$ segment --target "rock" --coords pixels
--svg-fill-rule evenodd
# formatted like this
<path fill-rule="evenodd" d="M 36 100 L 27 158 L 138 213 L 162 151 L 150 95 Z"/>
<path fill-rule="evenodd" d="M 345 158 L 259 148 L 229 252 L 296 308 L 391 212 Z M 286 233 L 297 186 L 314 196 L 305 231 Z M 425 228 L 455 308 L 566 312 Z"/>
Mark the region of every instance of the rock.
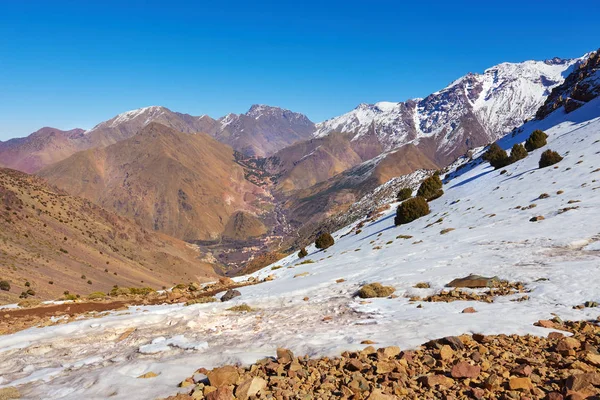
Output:
<path fill-rule="evenodd" d="M 294 359 L 294 355 L 292 351 L 287 349 L 281 348 L 277 348 L 276 352 L 277 356 L 277 361 L 282 364 L 287 364 L 291 363 Z"/>
<path fill-rule="evenodd" d="M 572 391 L 580 391 L 587 388 L 591 386 L 600 386 L 600 373 L 584 373 L 580 374 L 572 375 L 566 380 L 565 387 Z"/>
<path fill-rule="evenodd" d="M 236 297 L 237 297 L 241 296 L 241 292 L 237 290 L 233 289 L 228 289 L 225 294 L 221 297 L 221 301 L 223 302 L 228 301 Z"/>
<path fill-rule="evenodd" d="M 151 371 L 137 377 L 140 378 L 145 379 L 149 378 L 153 378 L 158 376 L 159 375 Z"/>
<path fill-rule="evenodd" d="M 466 277 L 455 279 L 445 286 L 452 287 L 479 288 L 492 287 L 496 285 L 499 281 L 499 277 L 485 277 L 477 275 L 472 274 Z"/>
<path fill-rule="evenodd" d="M 304 272 L 296 274 L 295 273 L 294 278 L 300 277 L 303 277 L 309 275 L 309 272 Z"/>
<path fill-rule="evenodd" d="M 384 394 L 380 389 L 374 389 L 368 398 L 368 400 L 392 400 L 396 399 L 396 397 L 391 395 Z"/>
<path fill-rule="evenodd" d="M 212 392 L 207 395 L 206 394 L 206 399 L 209 400 L 233 400 L 234 398 L 232 389 L 228 387 L 219 387 L 217 390 Z"/>
<path fill-rule="evenodd" d="M 268 382 L 264 379 L 259 377 L 252 377 L 244 381 L 236 388 L 235 395 L 237 399 L 244 400 L 248 399 L 251 396 L 255 396 L 266 388 Z"/>
<path fill-rule="evenodd" d="M 559 332 L 551 332 L 548 334 L 548 338 L 552 340 L 560 339 L 564 337 L 564 334 L 563 334 Z"/>
<path fill-rule="evenodd" d="M 268 276 L 264 278 L 264 281 L 273 281 L 275 279 L 275 275 L 273 274 L 272 274 L 268 275 Z"/>
<path fill-rule="evenodd" d="M 0 400 L 6 400 L 17 399 L 21 398 L 21 395 L 18 389 L 14 387 L 6 387 L 4 388 L 0 388 Z"/>
<path fill-rule="evenodd" d="M 564 400 L 564 399 L 563 395 L 558 392 L 551 392 L 547 394 L 546 400 Z"/>
<path fill-rule="evenodd" d="M 464 350 L 465 348 L 464 344 L 462 342 L 458 337 L 454 336 L 449 336 L 442 339 L 442 343 L 446 343 L 447 344 L 454 350 Z"/>
<path fill-rule="evenodd" d="M 346 369 L 350 371 L 361 371 L 364 367 L 363 363 L 356 359 L 351 359 L 346 365 Z"/>
<path fill-rule="evenodd" d="M 474 313 L 478 312 L 472 307 L 469 307 L 464 309 L 463 308 L 462 313 Z"/>
<path fill-rule="evenodd" d="M 223 286 L 229 286 L 234 284 L 235 283 L 232 278 L 226 277 L 220 277 L 219 280 L 219 284 Z"/>
<path fill-rule="evenodd" d="M 223 366 L 225 367 L 216 368 L 206 373 L 210 384 L 212 386 L 219 388 L 223 386 L 234 385 L 239 378 L 239 374 L 236 367 L 232 366 Z"/>
<path fill-rule="evenodd" d="M 567 353 L 567 354 L 573 352 L 581 347 L 581 342 L 576 339 L 572 337 L 565 337 L 560 340 L 556 346 L 556 351 L 562 354 Z"/>
<path fill-rule="evenodd" d="M 493 390 L 499 387 L 501 387 L 500 386 L 502 382 L 501 378 L 494 374 L 491 374 L 490 376 L 485 379 L 484 384 L 485 388 L 489 390 Z"/>
<path fill-rule="evenodd" d="M 359 344 L 365 344 L 372 345 L 370 344 L 375 344 L 377 343 L 371 340 L 364 340 Z"/>
<path fill-rule="evenodd" d="M 530 219 L 529 221 L 531 222 L 535 222 L 544 220 L 545 218 L 544 216 L 538 215 L 540 216 L 535 216 Z"/>
<path fill-rule="evenodd" d="M 401 353 L 401 351 L 399 347 L 395 346 L 388 346 L 390 347 L 380 348 L 377 351 L 377 353 L 378 359 L 382 359 L 391 358 L 395 357 Z"/>
<path fill-rule="evenodd" d="M 513 373 L 519 375 L 523 376 L 528 377 L 532 374 L 533 370 L 532 370 L 531 366 L 530 366 L 526 364 L 522 364 L 513 370 Z"/>
<path fill-rule="evenodd" d="M 480 375 L 481 369 L 479 366 L 474 366 L 465 361 L 461 361 L 453 366 L 451 373 L 452 378 L 475 378 Z"/>
<path fill-rule="evenodd" d="M 429 388 L 433 388 L 437 386 L 447 387 L 451 387 L 454 383 L 454 379 L 438 374 L 433 375 L 429 375 L 421 378 L 421 383 Z"/>
<path fill-rule="evenodd" d="M 448 360 L 452 358 L 454 354 L 454 352 L 450 346 L 448 345 L 443 345 L 440 349 L 440 359 L 444 360 Z"/>
<path fill-rule="evenodd" d="M 530 379 L 531 378 L 523 377 L 514 377 L 509 379 L 509 388 L 512 390 L 529 390 L 533 389 L 533 385 Z"/>
<path fill-rule="evenodd" d="M 588 362 L 597 366 L 600 367 L 600 355 L 592 353 L 587 353 L 585 356 L 585 360 Z"/>
<path fill-rule="evenodd" d="M 379 374 L 387 374 L 391 372 L 396 368 L 396 364 L 394 362 L 386 361 L 378 361 L 376 364 L 376 373 Z"/>

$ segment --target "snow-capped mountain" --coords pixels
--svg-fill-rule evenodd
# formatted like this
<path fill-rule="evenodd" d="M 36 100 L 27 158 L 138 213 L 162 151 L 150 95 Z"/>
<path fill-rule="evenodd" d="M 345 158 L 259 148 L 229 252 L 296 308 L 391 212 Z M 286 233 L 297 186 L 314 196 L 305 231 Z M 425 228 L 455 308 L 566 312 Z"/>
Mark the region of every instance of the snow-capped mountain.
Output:
<path fill-rule="evenodd" d="M 373 134 L 386 151 L 410 143 L 421 143 L 428 147 L 436 160 L 442 164 L 449 162 L 466 149 L 495 140 L 534 115 L 554 87 L 559 86 L 580 59 L 563 59 L 555 58 L 547 61 L 527 61 L 519 63 L 503 63 L 485 70 L 483 74 L 470 73 L 453 82 L 445 88 L 422 99 L 415 99 L 404 102 L 381 102 L 373 104 L 362 104 L 348 113 L 323 122 L 316 125 L 315 137 L 322 137 L 334 132 L 350 132 L 354 134 L 352 141 L 360 141 Z"/>

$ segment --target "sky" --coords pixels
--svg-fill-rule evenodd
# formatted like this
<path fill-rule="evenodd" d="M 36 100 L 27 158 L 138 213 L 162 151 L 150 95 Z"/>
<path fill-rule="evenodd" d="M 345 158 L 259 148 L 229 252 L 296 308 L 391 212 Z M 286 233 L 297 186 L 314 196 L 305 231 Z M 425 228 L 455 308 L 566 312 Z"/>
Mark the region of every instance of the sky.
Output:
<path fill-rule="evenodd" d="M 243 113 L 253 104 L 269 104 L 304 113 L 315 123 L 345 113 L 360 104 L 423 97 L 444 87 L 467 72 L 480 72 L 503 61 L 516 62 L 530 59 L 567 58 L 578 57 L 600 46 L 599 12 L 600 2 L 584 0 L 576 2 L 509 0 L 498 2 L 464 1 L 295 1 L 139 1 L 0 0 L 0 140 L 26 135 L 44 126 L 66 129 L 78 127 L 87 129 L 124 111 L 152 105 L 163 105 L 175 111 L 218 118 L 230 112 Z"/>

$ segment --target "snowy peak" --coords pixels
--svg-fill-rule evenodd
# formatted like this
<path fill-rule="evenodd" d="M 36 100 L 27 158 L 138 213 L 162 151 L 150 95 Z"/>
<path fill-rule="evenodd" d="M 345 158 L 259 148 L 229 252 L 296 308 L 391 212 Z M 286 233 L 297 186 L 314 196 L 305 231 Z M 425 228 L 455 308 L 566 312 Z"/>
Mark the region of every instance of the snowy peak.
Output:
<path fill-rule="evenodd" d="M 482 73 L 470 73 L 454 81 L 445 88 L 422 99 L 415 99 L 404 102 L 383 102 L 372 104 L 361 104 L 348 113 L 323 122 L 316 125 L 315 137 L 323 137 L 333 132 L 354 133 L 353 141 L 362 141 L 373 135 L 386 151 L 411 143 L 420 144 L 424 139 L 433 140 L 436 153 L 440 153 L 438 161 L 443 162 L 450 161 L 457 156 L 457 152 L 495 140 L 534 115 L 554 87 L 559 86 L 580 59 L 566 59 L 555 58 L 550 60 L 515 63 L 502 63 L 487 69 Z"/>

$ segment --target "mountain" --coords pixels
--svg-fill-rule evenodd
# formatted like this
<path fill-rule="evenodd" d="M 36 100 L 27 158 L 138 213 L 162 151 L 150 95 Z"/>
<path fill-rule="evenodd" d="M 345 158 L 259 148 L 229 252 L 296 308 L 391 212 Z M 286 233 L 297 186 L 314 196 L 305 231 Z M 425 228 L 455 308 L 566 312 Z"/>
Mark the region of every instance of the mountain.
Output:
<path fill-rule="evenodd" d="M 233 149 L 205 134 L 193 134 L 183 133 L 155 122 L 151 122 L 133 136 L 110 146 L 82 151 L 39 172 L 48 181 L 72 194 L 86 198 L 101 206 L 138 221 L 147 229 L 156 230 L 187 241 L 218 239 L 233 214 L 238 211 L 261 212 L 253 203 L 263 190 L 245 179 L 245 170 L 235 162 Z"/>
<path fill-rule="evenodd" d="M 11 287 L 9 291 L 0 291 L 0 302 L 15 301 L 22 292 L 31 289 L 41 298 L 58 298 L 66 289 L 72 293 L 85 294 L 97 291 L 107 292 L 115 285 L 130 287 L 150 286 L 158 290 L 164 285 L 170 286 L 174 283 L 196 280 L 204 281 L 214 279 L 216 275 L 211 264 L 200 260 L 204 256 L 186 243 L 159 233 L 153 232 L 126 218 L 95 205 L 88 200 L 68 195 L 40 178 L 17 171 L 1 168 L 0 176 L 0 240 L 3 244 L 0 252 L 1 280 L 9 281 Z"/>
<path fill-rule="evenodd" d="M 0 166 L 20 170 L 24 172 L 31 173 L 36 171 L 45 166 L 61 160 L 76 152 L 80 147 L 80 142 L 84 135 L 84 129 L 76 129 L 65 131 L 49 127 L 44 127 L 28 136 L 23 138 L 19 138 L 11 139 L 5 142 L 0 142 Z"/>
<path fill-rule="evenodd" d="M 264 105 L 253 105 L 246 114 L 229 114 L 219 119 L 220 126 L 214 135 L 216 139 L 231 146 L 236 150 L 246 155 L 263 157 L 269 155 L 294 143 L 311 137 L 315 128 L 314 124 L 305 115 L 281 108 Z"/>
<path fill-rule="evenodd" d="M 381 102 L 373 104 L 362 104 L 348 113 L 316 125 L 315 137 L 320 138 L 335 132 L 349 132 L 353 134 L 351 141 L 358 143 L 365 141 L 379 143 L 385 152 L 409 143 L 417 145 L 437 164 L 446 165 L 469 149 L 494 141 L 527 119 L 533 117 L 553 88 L 561 84 L 580 59 L 565 60 L 557 58 L 551 60 L 516 63 L 503 63 L 488 69 L 482 74 L 469 73 L 455 81 L 445 88 L 422 99 L 415 99 L 404 102 Z"/>

